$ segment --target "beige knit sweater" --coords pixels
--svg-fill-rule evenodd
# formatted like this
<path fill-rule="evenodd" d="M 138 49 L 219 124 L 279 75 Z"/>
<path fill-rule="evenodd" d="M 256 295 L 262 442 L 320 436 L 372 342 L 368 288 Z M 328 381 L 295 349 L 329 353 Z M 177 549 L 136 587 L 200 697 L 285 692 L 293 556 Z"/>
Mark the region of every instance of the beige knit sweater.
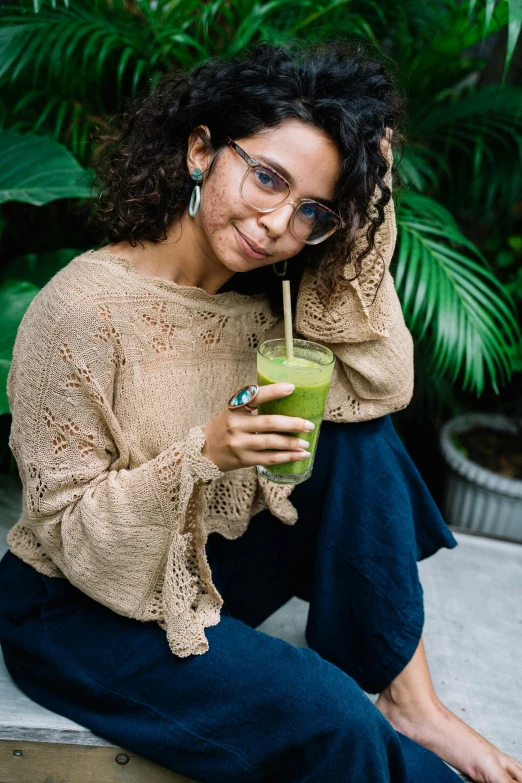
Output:
<path fill-rule="evenodd" d="M 13 419 L 10 442 L 24 486 L 22 517 L 7 535 L 10 550 L 45 576 L 65 577 L 86 594 L 120 614 L 144 621 L 157 621 L 166 632 L 171 650 L 181 658 L 209 650 L 204 629 L 219 622 L 222 599 L 214 586 L 205 554 L 206 537 L 214 530 L 231 540 L 243 534 L 252 516 L 266 507 L 285 524 L 295 524 L 298 515 L 289 497 L 293 488 L 258 478 L 254 467 L 223 473 L 201 454 L 205 427 L 238 388 L 256 379 L 256 347 L 262 340 L 284 336 L 283 322 L 271 312 L 266 295 L 246 296 L 232 291 L 209 296 L 204 290 L 137 273 L 130 261 L 103 250 L 89 250 L 72 260 L 36 296 L 20 324 L 7 388 Z M 375 253 L 366 262 L 367 272 L 336 298 L 333 314 L 326 318 L 315 292 L 313 272 L 304 273 L 296 313 L 296 333 L 329 346 L 338 357 L 323 418 L 340 423 L 371 419 L 406 407 L 413 389 L 413 351 L 388 266 L 395 243 L 394 211 L 391 202 L 378 238 L 382 259 Z M 374 304 L 375 286 L 384 268 L 384 279 Z"/>

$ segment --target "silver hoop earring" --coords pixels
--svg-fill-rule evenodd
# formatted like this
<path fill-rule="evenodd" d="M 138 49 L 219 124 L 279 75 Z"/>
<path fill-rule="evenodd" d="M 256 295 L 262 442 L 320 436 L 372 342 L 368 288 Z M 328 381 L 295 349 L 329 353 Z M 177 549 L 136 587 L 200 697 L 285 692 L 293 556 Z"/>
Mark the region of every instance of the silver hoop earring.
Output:
<path fill-rule="evenodd" d="M 201 189 L 199 185 L 200 184 L 196 184 L 193 190 L 189 204 L 189 215 L 194 218 L 199 209 L 201 200 Z M 203 175 L 202 171 L 198 168 L 194 168 L 191 174 L 191 178 L 198 183 L 203 180 Z"/>
<path fill-rule="evenodd" d="M 286 275 L 287 271 L 287 261 L 285 258 L 284 263 L 284 268 L 282 272 L 278 272 L 276 268 L 276 265 L 278 262 L 273 263 L 272 265 L 274 274 L 275 274 L 280 277 L 284 277 Z"/>

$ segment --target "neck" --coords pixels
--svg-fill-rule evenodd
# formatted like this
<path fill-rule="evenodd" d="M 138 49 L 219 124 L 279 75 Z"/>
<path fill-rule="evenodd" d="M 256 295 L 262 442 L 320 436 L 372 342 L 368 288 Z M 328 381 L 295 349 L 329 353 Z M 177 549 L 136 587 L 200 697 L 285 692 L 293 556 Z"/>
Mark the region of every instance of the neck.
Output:
<path fill-rule="evenodd" d="M 167 240 L 155 243 L 142 239 L 135 248 L 126 242 L 109 245 L 108 249 L 116 255 L 122 255 L 130 260 L 139 274 L 164 278 L 182 286 L 200 287 L 210 295 L 216 294 L 235 273 L 220 263 L 206 243 L 201 240 L 202 232 L 197 231 L 196 220 L 185 215 L 178 221 L 174 221 L 167 229 Z"/>

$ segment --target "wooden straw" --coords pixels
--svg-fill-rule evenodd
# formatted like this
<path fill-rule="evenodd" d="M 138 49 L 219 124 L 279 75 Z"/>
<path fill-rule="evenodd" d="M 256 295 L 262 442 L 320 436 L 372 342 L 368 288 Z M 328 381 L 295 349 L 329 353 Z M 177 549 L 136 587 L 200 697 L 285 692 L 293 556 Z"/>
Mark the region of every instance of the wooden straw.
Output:
<path fill-rule="evenodd" d="M 287 360 L 292 364 L 294 360 L 292 325 L 292 310 L 291 303 L 290 280 L 282 280 L 283 292 L 284 320 L 286 346 Z"/>

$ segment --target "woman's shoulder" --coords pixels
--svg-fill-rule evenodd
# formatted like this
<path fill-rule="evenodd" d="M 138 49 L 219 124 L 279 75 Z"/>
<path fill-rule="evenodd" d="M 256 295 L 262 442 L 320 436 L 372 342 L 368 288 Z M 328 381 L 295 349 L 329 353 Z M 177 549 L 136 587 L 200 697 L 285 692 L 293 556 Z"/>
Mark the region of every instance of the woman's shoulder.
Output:
<path fill-rule="evenodd" d="M 61 339 L 68 334 L 74 334 L 77 339 L 82 335 L 89 335 L 94 321 L 98 321 L 106 301 L 112 294 L 122 296 L 122 291 L 118 287 L 118 279 L 107 265 L 97 263 L 95 251 L 89 250 L 79 254 L 72 259 L 50 279 L 34 297 L 24 315 L 19 327 L 16 341 L 18 345 L 31 343 L 43 347 Z"/>
<path fill-rule="evenodd" d="M 59 295 L 64 291 L 68 291 L 68 299 L 81 298 L 87 301 L 93 300 L 100 296 L 121 293 L 122 297 L 125 288 L 132 282 L 131 277 L 123 287 L 121 281 L 122 275 L 121 260 L 115 257 L 101 249 L 88 249 L 75 256 L 61 269 L 56 273 L 41 291 L 45 295 Z M 114 259 L 114 263 L 109 262 L 110 258 Z"/>
<path fill-rule="evenodd" d="M 104 263 L 104 257 L 97 256 L 97 250 L 86 250 L 75 256 L 47 282 L 33 299 L 26 315 L 46 321 L 51 325 L 71 318 L 77 321 L 83 317 L 88 317 L 90 313 L 99 308 L 108 297 L 117 296 L 124 298 L 124 291 L 117 273 L 110 264 Z"/>

